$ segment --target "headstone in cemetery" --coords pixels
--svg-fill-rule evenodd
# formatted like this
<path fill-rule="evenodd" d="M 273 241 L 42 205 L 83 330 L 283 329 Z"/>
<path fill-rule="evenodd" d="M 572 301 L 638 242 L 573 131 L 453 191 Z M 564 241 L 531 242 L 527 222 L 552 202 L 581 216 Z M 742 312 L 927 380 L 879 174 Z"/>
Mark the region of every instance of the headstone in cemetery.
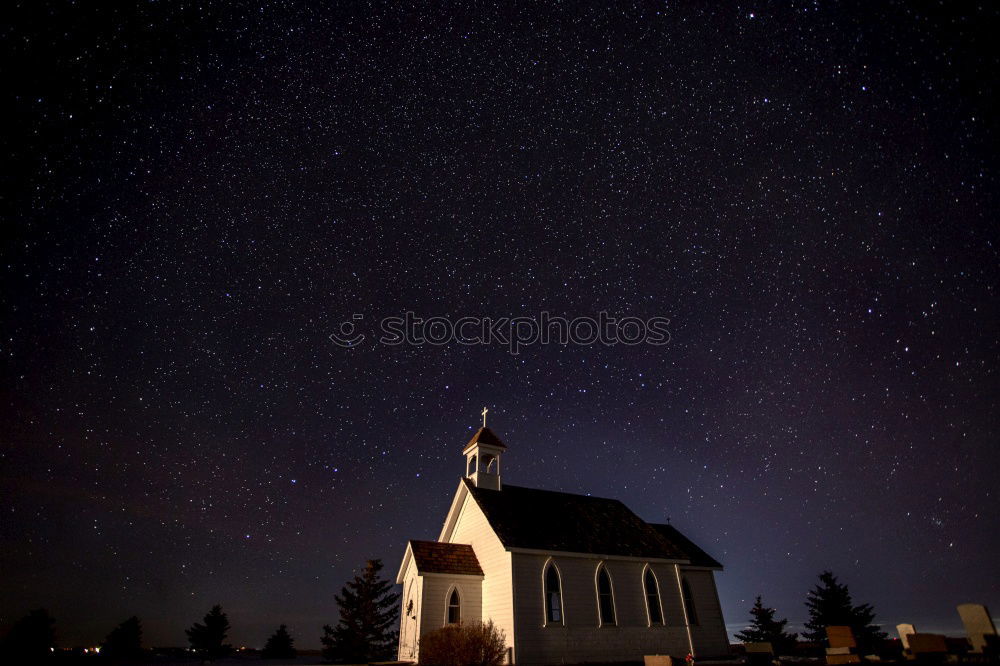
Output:
<path fill-rule="evenodd" d="M 773 647 L 771 642 L 750 642 L 745 644 L 745 649 L 747 653 L 759 653 L 774 654 Z"/>
<path fill-rule="evenodd" d="M 826 650 L 826 660 L 829 665 L 835 665 L 860 663 L 860 657 L 856 652 L 857 643 L 849 626 L 827 626 L 826 630 L 829 646 Z"/>
<path fill-rule="evenodd" d="M 856 648 L 857 644 L 849 626 L 827 626 L 826 631 L 830 648 Z"/>
<path fill-rule="evenodd" d="M 909 636 L 917 632 L 912 624 L 898 624 L 896 629 L 904 649 L 909 649 Z"/>
<path fill-rule="evenodd" d="M 644 655 L 644 666 L 673 666 L 672 659 L 669 655 Z"/>
<path fill-rule="evenodd" d="M 996 642 L 997 631 L 987 608 L 980 604 L 961 604 L 957 608 L 965 628 L 967 637 L 974 653 L 982 653 L 987 646 Z"/>
<path fill-rule="evenodd" d="M 911 653 L 916 657 L 922 655 L 943 654 L 948 652 L 946 637 L 944 635 L 924 633 L 914 633 L 909 635 L 909 648 Z"/>
<path fill-rule="evenodd" d="M 744 645 L 747 655 L 747 662 L 748 666 L 767 666 L 772 663 L 774 656 L 774 650 L 771 642 L 749 642 Z"/>

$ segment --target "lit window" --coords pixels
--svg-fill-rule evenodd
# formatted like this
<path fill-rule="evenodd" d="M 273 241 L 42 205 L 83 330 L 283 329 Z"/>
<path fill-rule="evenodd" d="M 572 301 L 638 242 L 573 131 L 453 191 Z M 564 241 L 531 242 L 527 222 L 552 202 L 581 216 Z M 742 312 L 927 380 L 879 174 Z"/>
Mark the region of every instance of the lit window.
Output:
<path fill-rule="evenodd" d="M 601 625 L 616 625 L 616 620 L 612 584 L 611 579 L 606 569 L 603 564 L 599 566 L 597 577 L 597 590 L 600 620 Z"/>
<path fill-rule="evenodd" d="M 658 583 L 651 569 L 647 565 L 643 578 L 643 582 L 650 625 L 657 624 L 663 624 L 663 617 L 659 593 Z"/>
<path fill-rule="evenodd" d="M 688 624 L 693 625 L 699 625 L 698 618 L 694 603 L 692 592 L 687 579 L 685 576 L 682 580 L 682 590 Z"/>
<path fill-rule="evenodd" d="M 563 624 L 563 619 L 560 578 L 559 574 L 554 564 L 549 562 L 546 568 L 544 576 L 544 588 L 546 624 Z"/>
<path fill-rule="evenodd" d="M 461 620 L 461 612 L 460 601 L 457 589 L 453 589 L 449 598 L 447 612 L 447 624 L 458 624 Z"/>

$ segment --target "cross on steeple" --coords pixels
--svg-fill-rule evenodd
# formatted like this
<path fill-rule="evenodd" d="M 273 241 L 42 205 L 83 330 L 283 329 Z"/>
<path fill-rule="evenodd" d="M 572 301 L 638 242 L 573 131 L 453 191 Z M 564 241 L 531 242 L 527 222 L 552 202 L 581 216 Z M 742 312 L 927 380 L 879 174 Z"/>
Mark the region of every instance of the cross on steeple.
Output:
<path fill-rule="evenodd" d="M 507 447 L 492 430 L 486 426 L 489 408 L 483 407 L 481 414 L 483 420 L 482 427 L 478 429 L 463 449 L 463 454 L 466 459 L 466 467 L 465 478 L 475 487 L 498 492 L 501 488 L 500 473 L 500 458 Z"/>

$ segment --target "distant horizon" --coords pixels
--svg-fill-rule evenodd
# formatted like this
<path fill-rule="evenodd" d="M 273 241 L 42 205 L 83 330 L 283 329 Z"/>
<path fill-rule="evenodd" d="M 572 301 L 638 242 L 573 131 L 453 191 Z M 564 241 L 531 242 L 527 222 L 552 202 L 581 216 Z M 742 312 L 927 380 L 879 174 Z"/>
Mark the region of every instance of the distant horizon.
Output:
<path fill-rule="evenodd" d="M 251 632 L 233 620 L 233 616 L 224 602 L 220 604 L 230 618 L 231 630 L 227 641 L 235 646 L 260 650 L 269 636 L 281 624 L 286 624 L 297 648 L 308 650 L 321 650 L 319 637 L 322 633 L 322 623 L 315 629 L 315 643 L 307 642 L 309 637 L 297 630 L 294 623 L 284 620 L 277 621 L 272 625 L 265 623 L 257 623 L 257 627 L 271 627 L 253 634 L 262 636 L 257 643 L 247 639 Z M 957 638 L 965 637 L 965 630 L 956 608 L 953 620 L 919 618 L 911 615 L 895 621 L 883 620 L 876 604 L 876 620 L 874 624 L 887 633 L 889 639 L 899 639 L 895 628 L 899 624 L 913 624 L 919 633 L 941 634 Z M 65 626 L 60 621 L 59 615 L 44 605 L 37 605 L 25 610 L 22 614 L 0 623 L 0 637 L 4 634 L 11 623 L 36 608 L 46 608 L 56 620 L 57 645 L 61 647 L 88 647 L 99 645 L 114 626 L 109 627 L 97 640 L 80 642 L 81 632 L 73 632 L 69 634 L 77 637 L 72 644 L 62 642 L 59 637 L 64 634 Z M 152 634 L 144 617 L 138 615 L 143 627 L 143 646 L 149 648 L 188 648 L 188 644 L 183 631 L 202 618 L 203 614 L 192 618 L 191 622 L 176 631 L 159 629 L 153 629 L 152 635 L 179 634 L 183 642 L 151 641 L 148 637 Z M 742 614 L 748 618 L 740 622 L 733 619 L 724 604 L 723 610 L 726 621 L 725 625 L 731 644 L 740 644 L 734 635 L 749 626 L 749 604 Z M 805 642 L 801 635 L 805 629 L 803 622 L 795 622 L 793 614 L 783 612 L 779 607 L 776 613 L 776 618 L 788 618 L 787 631 L 797 633 L 799 642 Z M 335 625 L 340 618 L 335 609 L 327 623 Z M 864 603 L 867 599 L 855 597 L 855 603 Z M 983 603 L 973 599 L 958 603 Z M 766 595 L 762 594 L 765 605 L 769 606 Z M 217 602 L 206 605 L 206 612 Z M 131 616 L 123 616 L 122 621 Z M 983 604 L 989 609 L 990 604 Z M 803 609 L 805 596 L 803 592 Z M 394 578 L 394 574 L 386 577 Z M 856 594 L 852 589 L 852 597 Z"/>
<path fill-rule="evenodd" d="M 946 623 L 937 624 L 916 622 L 911 619 L 888 624 L 876 620 L 875 625 L 887 632 L 889 640 L 898 639 L 896 625 L 905 623 L 914 625 L 919 633 L 941 634 L 956 638 L 965 638 L 965 631 L 959 618 L 951 626 Z M 314 646 L 301 643 L 302 637 L 296 632 L 295 627 L 285 622 L 280 622 L 274 625 L 273 629 L 256 644 L 245 641 L 237 642 L 230 638 L 226 640 L 234 646 L 257 650 L 262 649 L 267 638 L 280 624 L 288 624 L 288 629 L 295 642 L 296 649 L 312 651 L 320 651 L 322 647 L 317 638 Z M 186 649 L 190 647 L 186 640 L 182 643 L 152 643 L 146 638 L 147 632 L 146 625 L 143 621 L 143 647 L 149 649 L 155 648 L 168 649 Z M 100 645 L 107 635 L 103 635 L 97 640 L 65 644 L 59 640 L 60 630 L 59 618 L 53 614 L 56 620 L 57 644 L 59 648 L 91 647 Z M 732 645 L 743 643 L 735 638 L 735 634 L 748 626 L 749 622 L 732 622 L 726 621 L 726 630 Z M 801 635 L 805 629 L 802 623 L 797 624 L 790 620 L 786 630 L 797 633 L 799 642 L 805 642 Z M 0 636 L 10 627 L 0 624 Z M 322 634 L 322 626 L 315 632 L 317 637 Z M 202 618 L 195 618 L 192 622 L 198 621 Z"/>

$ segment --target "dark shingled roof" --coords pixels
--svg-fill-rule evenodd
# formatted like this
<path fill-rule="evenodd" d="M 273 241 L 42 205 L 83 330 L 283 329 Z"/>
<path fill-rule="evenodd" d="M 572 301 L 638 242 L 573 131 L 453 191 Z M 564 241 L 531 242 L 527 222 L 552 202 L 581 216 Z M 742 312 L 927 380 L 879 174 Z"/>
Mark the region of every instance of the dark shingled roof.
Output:
<path fill-rule="evenodd" d="M 507 448 L 495 433 L 487 427 L 484 426 L 477 431 L 463 449 L 463 453 L 476 443 L 489 445 L 503 449 Z"/>
<path fill-rule="evenodd" d="M 419 573 L 430 573 L 484 575 L 483 571 L 471 546 L 472 545 L 411 540 L 409 544 Z"/>
<path fill-rule="evenodd" d="M 499 491 L 477 488 L 466 478 L 465 483 L 504 546 L 517 548 L 680 560 L 688 560 L 686 552 L 636 515 L 618 500 L 533 489 L 504 484 Z"/>
<path fill-rule="evenodd" d="M 665 538 L 673 543 L 681 550 L 686 553 L 692 565 L 717 568 L 722 568 L 722 565 L 682 534 L 674 527 L 668 524 L 649 524 L 655 529 Z"/>

